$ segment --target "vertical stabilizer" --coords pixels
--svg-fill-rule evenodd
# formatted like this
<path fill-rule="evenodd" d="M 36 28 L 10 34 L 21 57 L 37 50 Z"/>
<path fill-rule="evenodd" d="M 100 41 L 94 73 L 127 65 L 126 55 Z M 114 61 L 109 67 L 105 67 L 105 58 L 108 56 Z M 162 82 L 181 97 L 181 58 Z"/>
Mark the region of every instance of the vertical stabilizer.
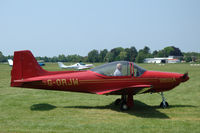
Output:
<path fill-rule="evenodd" d="M 61 68 L 65 68 L 66 67 L 62 62 L 58 62 L 58 66 Z"/>
<path fill-rule="evenodd" d="M 12 66 L 11 77 L 11 86 L 19 86 L 18 83 L 15 83 L 14 80 L 20 80 L 32 77 L 44 75 L 44 74 L 48 72 L 46 71 L 42 68 L 41 68 L 32 54 L 29 50 L 26 50 L 22 51 L 18 51 L 14 52 L 13 67 Z"/>
<path fill-rule="evenodd" d="M 12 59 L 8 59 L 8 62 L 9 66 L 13 66 L 13 60 Z"/>

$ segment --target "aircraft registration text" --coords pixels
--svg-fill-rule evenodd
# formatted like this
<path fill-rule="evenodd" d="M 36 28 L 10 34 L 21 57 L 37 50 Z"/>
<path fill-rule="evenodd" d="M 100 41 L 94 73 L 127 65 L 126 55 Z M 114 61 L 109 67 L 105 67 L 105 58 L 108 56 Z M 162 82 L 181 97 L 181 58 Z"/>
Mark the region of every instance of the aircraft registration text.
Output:
<path fill-rule="evenodd" d="M 76 78 L 72 78 L 68 79 L 54 79 L 56 80 L 49 79 L 44 82 L 49 86 L 55 86 L 53 85 L 60 86 L 72 86 L 73 85 L 74 86 L 79 85 L 79 80 Z"/>

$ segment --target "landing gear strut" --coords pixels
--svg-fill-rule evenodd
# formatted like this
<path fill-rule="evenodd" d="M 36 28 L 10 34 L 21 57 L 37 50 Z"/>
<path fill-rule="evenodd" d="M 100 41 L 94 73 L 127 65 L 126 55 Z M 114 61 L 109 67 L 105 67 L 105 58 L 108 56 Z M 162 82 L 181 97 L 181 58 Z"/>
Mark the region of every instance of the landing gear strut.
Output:
<path fill-rule="evenodd" d="M 120 108 L 122 111 L 128 110 L 129 109 L 127 103 L 127 96 L 126 95 L 122 95 L 121 99 L 121 103 Z"/>
<path fill-rule="evenodd" d="M 160 102 L 160 107 L 163 108 L 163 109 L 168 107 L 169 106 L 168 102 L 167 102 L 165 97 L 164 96 L 163 92 L 161 92 L 162 100 L 161 104 Z"/>
<path fill-rule="evenodd" d="M 115 104 L 116 105 L 120 105 L 120 109 L 123 111 L 125 111 L 131 108 L 131 106 L 132 108 L 134 103 L 133 100 L 133 95 L 132 94 L 126 95 L 123 94 L 121 97 L 121 99 L 116 99 Z"/>

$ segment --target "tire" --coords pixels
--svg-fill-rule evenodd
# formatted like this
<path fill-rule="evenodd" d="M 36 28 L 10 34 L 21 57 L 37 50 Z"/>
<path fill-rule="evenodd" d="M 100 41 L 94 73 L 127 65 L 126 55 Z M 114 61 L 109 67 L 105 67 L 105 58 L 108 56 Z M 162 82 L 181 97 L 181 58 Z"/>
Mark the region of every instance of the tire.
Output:
<path fill-rule="evenodd" d="M 164 102 L 166 103 L 166 107 L 170 106 L 169 105 L 168 102 Z"/>
<path fill-rule="evenodd" d="M 120 109 L 123 111 L 125 111 L 129 109 L 127 104 L 125 103 L 127 102 L 122 102 Z"/>
<path fill-rule="evenodd" d="M 121 99 L 116 99 L 115 101 L 115 105 L 119 105 L 121 101 Z"/>
<path fill-rule="evenodd" d="M 163 109 L 168 107 L 169 106 L 168 102 L 165 102 L 165 106 L 163 102 L 161 102 L 160 105 L 161 109 L 162 107 Z"/>

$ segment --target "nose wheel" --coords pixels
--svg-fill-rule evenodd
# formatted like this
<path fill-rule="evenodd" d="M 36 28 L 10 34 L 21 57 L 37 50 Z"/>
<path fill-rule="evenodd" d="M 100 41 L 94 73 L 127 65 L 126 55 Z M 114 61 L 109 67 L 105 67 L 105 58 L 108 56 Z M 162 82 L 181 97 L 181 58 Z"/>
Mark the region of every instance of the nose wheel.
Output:
<path fill-rule="evenodd" d="M 165 97 L 164 96 L 163 92 L 161 92 L 162 100 L 161 104 L 160 102 L 160 107 L 163 108 L 163 109 L 168 107 L 169 106 L 168 102 L 167 102 Z"/>
<path fill-rule="evenodd" d="M 163 109 L 168 107 L 168 105 L 169 107 L 168 102 L 161 102 L 160 105 L 161 109 L 162 107 Z"/>

